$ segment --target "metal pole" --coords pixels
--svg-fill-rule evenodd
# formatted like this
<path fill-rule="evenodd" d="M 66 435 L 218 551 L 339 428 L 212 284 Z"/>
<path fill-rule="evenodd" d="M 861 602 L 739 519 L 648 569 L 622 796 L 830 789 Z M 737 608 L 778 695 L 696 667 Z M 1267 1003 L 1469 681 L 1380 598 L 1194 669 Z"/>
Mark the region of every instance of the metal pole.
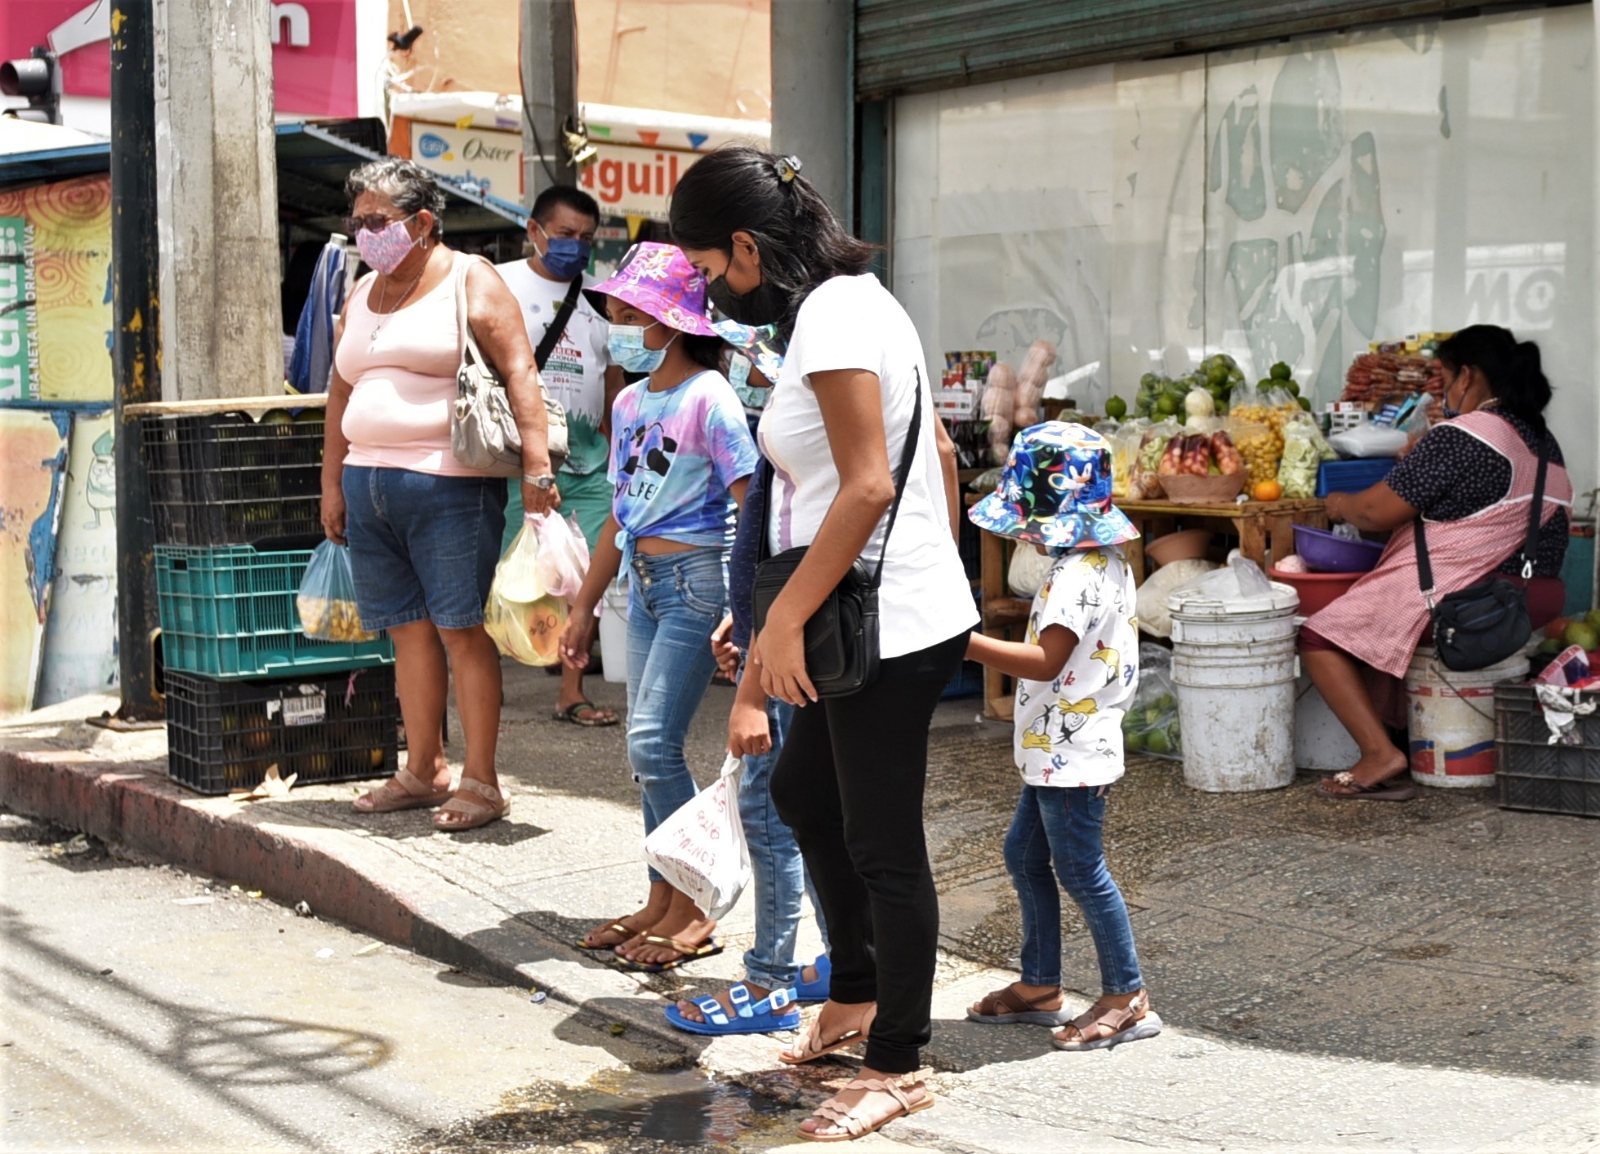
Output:
<path fill-rule="evenodd" d="M 122 705 L 117 719 L 132 722 L 160 719 L 164 710 L 156 688 L 152 652 L 156 621 L 153 570 L 154 530 L 138 422 L 124 415 L 128 405 L 161 400 L 153 0 L 121 0 L 111 15 L 111 169 L 115 419 L 118 645 Z"/>

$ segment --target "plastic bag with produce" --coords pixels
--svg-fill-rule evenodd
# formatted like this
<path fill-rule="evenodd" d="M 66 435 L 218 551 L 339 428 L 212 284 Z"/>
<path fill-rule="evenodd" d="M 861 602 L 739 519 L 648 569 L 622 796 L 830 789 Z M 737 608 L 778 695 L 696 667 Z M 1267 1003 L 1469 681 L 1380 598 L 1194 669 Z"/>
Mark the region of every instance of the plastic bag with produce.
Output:
<path fill-rule="evenodd" d="M 1163 647 L 1148 642 L 1140 644 L 1140 671 L 1138 688 L 1133 704 L 1124 715 L 1123 726 L 1126 753 L 1178 759 L 1182 757 L 1181 732 L 1178 712 L 1176 687 L 1171 679 L 1171 651 Z"/>
<path fill-rule="evenodd" d="M 301 581 L 295 602 L 304 634 L 310 639 L 338 642 L 354 642 L 372 640 L 376 635 L 362 628 L 357 607 L 348 547 L 326 539 L 315 548 Z"/>
<path fill-rule="evenodd" d="M 1149 426 L 1142 435 L 1139 450 L 1131 472 L 1128 497 L 1137 500 L 1157 499 L 1162 495 L 1158 475 L 1158 470 L 1173 438 L 1181 431 L 1176 421 L 1168 419 Z"/>
<path fill-rule="evenodd" d="M 1111 439 L 1113 458 L 1113 497 L 1130 497 L 1131 474 L 1138 456 L 1142 438 L 1150 423 L 1145 418 L 1137 418 L 1123 423 Z"/>
<path fill-rule="evenodd" d="M 579 593 L 589 565 L 589 555 L 587 543 L 575 520 L 567 519 L 552 511 L 542 514 L 525 514 L 526 523 L 538 536 L 538 572 L 542 583 L 551 595 L 569 600 Z"/>
<path fill-rule="evenodd" d="M 1308 499 L 1315 495 L 1319 468 L 1323 461 L 1338 459 L 1336 454 L 1323 437 L 1320 429 L 1309 413 L 1300 412 L 1285 423 L 1283 452 L 1277 478 L 1286 499 Z"/>
<path fill-rule="evenodd" d="M 1276 478 L 1283 447 L 1281 428 L 1282 421 L 1273 419 L 1273 410 L 1254 402 L 1248 403 L 1236 403 L 1231 406 L 1225 429 L 1242 458 L 1252 485 Z"/>
<path fill-rule="evenodd" d="M 534 524 L 526 521 L 512 545 L 503 556 L 496 570 L 485 611 L 484 626 L 502 654 L 527 665 L 550 666 L 559 662 L 559 640 L 567 621 L 567 603 L 548 589 L 541 575 L 539 536 Z"/>

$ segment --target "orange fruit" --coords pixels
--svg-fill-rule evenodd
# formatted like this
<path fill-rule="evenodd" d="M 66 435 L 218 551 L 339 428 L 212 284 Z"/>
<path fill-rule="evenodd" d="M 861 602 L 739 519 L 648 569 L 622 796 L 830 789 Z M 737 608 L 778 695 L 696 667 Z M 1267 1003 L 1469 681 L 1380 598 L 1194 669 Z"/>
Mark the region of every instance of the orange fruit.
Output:
<path fill-rule="evenodd" d="M 1283 495 L 1283 489 L 1280 483 L 1273 478 L 1256 483 L 1251 492 L 1253 500 L 1264 502 L 1278 501 Z"/>

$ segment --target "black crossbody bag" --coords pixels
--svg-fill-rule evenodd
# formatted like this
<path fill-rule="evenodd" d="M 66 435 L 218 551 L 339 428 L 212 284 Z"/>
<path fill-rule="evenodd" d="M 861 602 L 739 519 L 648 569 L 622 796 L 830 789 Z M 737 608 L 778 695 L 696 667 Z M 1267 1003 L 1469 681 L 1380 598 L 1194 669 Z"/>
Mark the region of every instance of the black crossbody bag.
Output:
<path fill-rule="evenodd" d="M 1432 615 L 1431 635 L 1439 657 L 1446 667 L 1455 672 L 1476 671 L 1509 659 L 1526 644 L 1532 631 L 1525 589 L 1496 574 L 1435 602 L 1432 573 L 1423 520 L 1420 514 L 1414 524 L 1419 583 Z M 1532 578 L 1539 537 L 1548 458 L 1548 452 L 1541 449 L 1530 515 L 1529 532 L 1521 554 L 1523 580 Z"/>
<path fill-rule="evenodd" d="M 804 626 L 805 670 L 820 698 L 837 697 L 855 693 L 876 679 L 880 659 L 878 591 L 887 549 L 918 442 L 922 417 L 922 384 L 918 370 L 913 414 L 895 480 L 895 495 L 889 511 L 883 546 L 875 567 L 870 573 L 859 558 Z M 808 546 L 795 547 L 771 557 L 769 527 L 773 502 L 771 463 L 766 462 L 767 504 L 753 586 L 754 623 L 759 638 L 771 607 L 806 554 Z"/>

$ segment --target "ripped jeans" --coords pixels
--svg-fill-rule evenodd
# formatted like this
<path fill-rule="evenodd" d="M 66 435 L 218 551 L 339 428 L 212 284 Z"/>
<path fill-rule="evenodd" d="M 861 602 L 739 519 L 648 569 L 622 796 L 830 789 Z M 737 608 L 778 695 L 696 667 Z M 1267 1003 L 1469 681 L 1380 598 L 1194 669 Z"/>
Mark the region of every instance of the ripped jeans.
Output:
<path fill-rule="evenodd" d="M 628 756 L 634 780 L 640 787 L 645 830 L 647 835 L 698 792 L 684 757 L 684 739 L 716 669 L 709 638 L 723 617 L 726 598 L 725 549 L 705 546 L 684 552 L 658 555 L 635 554 L 632 559 L 628 632 Z M 650 881 L 665 880 L 652 868 Z"/>

